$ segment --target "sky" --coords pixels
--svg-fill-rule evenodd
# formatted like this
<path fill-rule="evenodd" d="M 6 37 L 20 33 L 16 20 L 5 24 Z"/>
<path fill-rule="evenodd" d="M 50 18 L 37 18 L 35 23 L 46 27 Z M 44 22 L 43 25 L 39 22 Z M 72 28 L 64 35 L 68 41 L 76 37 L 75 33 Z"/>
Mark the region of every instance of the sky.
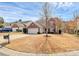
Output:
<path fill-rule="evenodd" d="M 42 2 L 0 2 L 0 17 L 3 17 L 5 21 L 6 22 L 10 22 L 19 21 L 17 20 L 22 19 L 24 21 L 32 20 L 33 21 L 40 20 L 38 19 L 42 16 L 40 14 L 42 9 L 43 3 L 44 2 L 40 3 Z M 73 13 L 75 13 L 77 11 L 78 14 L 79 9 L 78 5 L 79 7 L 79 2 L 51 2 L 50 4 L 49 2 L 51 9 L 51 16 L 54 17 L 61 17 L 63 21 L 64 19 L 65 21 L 73 19 Z"/>

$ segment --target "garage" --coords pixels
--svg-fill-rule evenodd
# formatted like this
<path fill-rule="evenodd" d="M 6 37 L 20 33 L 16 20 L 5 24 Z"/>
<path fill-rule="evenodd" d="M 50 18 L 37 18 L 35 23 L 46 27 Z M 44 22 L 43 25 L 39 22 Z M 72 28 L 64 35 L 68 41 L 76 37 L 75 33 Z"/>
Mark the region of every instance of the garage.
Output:
<path fill-rule="evenodd" d="M 42 30 L 40 29 L 42 29 L 40 25 L 34 22 L 30 22 L 26 24 L 27 32 L 29 34 L 36 34 L 39 33 L 37 32 L 42 33 Z"/>
<path fill-rule="evenodd" d="M 19 28 L 17 24 L 11 24 L 12 30 L 13 32 L 17 32 L 15 31 Z"/>
<path fill-rule="evenodd" d="M 38 28 L 28 28 L 28 34 L 37 34 L 38 32 Z"/>

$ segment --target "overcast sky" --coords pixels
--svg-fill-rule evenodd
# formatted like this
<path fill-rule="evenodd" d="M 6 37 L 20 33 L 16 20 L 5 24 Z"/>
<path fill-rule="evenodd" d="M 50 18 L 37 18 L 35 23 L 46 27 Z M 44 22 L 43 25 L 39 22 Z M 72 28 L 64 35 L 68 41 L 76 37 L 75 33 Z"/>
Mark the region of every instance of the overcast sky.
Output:
<path fill-rule="evenodd" d="M 0 3 L 0 16 L 3 17 L 6 22 L 11 22 L 19 20 L 17 19 L 22 19 L 23 21 L 32 20 L 34 21 L 39 19 L 41 10 L 43 3 L 39 2 L 35 3 L 37 2 L 33 3 L 35 2 L 28 2 L 30 3 L 26 2 L 3 2 L 5 3 L 1 2 Z M 56 16 L 60 17 L 64 20 L 71 20 L 73 17 L 73 11 L 74 13 L 77 9 L 78 12 L 79 8 L 79 3 L 77 2 L 72 2 L 74 3 L 70 2 L 69 3 L 67 2 L 63 3 L 61 2 L 57 3 L 59 2 L 52 2 L 54 3 L 50 3 L 51 9 L 52 13 L 51 11 L 52 16 Z"/>

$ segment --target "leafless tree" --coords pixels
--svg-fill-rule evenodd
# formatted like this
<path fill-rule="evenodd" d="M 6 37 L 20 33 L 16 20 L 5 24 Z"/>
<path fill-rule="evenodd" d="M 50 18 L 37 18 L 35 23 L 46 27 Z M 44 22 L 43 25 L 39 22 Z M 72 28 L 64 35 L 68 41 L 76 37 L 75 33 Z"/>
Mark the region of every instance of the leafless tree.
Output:
<path fill-rule="evenodd" d="M 51 14 L 50 10 L 51 12 L 50 8 L 50 4 L 47 2 L 46 1 L 43 5 L 41 15 L 43 20 L 45 20 L 46 33 L 46 38 L 48 35 L 48 20 L 51 16 Z"/>
<path fill-rule="evenodd" d="M 45 43 L 41 43 L 40 46 L 39 46 L 41 51 L 45 53 L 49 53 L 49 51 L 47 47 L 48 44 L 50 47 L 52 46 L 49 40 L 48 39 L 49 35 L 48 37 L 48 20 L 50 19 L 51 15 L 51 11 L 50 4 L 47 2 L 43 3 L 43 4 L 41 12 L 41 16 L 42 20 L 41 18 L 42 22 L 43 20 L 46 21 L 42 23 L 45 23 L 45 27 L 46 31 L 45 30 L 46 33 L 45 38 L 46 38 L 44 42 Z M 52 50 L 52 49 L 51 48 L 51 50 Z"/>
<path fill-rule="evenodd" d="M 76 35 L 77 33 L 78 28 L 77 30 L 78 27 L 78 21 L 77 17 L 79 17 L 79 11 L 77 9 L 75 12 L 74 10 L 73 16 L 76 21 Z"/>

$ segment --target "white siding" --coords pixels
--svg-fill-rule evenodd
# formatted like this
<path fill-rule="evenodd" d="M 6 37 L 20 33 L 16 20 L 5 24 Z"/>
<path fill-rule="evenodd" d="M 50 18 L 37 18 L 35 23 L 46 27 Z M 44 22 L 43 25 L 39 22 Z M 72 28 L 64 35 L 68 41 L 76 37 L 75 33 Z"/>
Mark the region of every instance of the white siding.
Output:
<path fill-rule="evenodd" d="M 28 33 L 31 34 L 37 34 L 38 32 L 38 28 L 28 28 Z"/>
<path fill-rule="evenodd" d="M 19 28 L 12 28 L 12 31 L 15 32 L 17 31 L 15 30 Z"/>

